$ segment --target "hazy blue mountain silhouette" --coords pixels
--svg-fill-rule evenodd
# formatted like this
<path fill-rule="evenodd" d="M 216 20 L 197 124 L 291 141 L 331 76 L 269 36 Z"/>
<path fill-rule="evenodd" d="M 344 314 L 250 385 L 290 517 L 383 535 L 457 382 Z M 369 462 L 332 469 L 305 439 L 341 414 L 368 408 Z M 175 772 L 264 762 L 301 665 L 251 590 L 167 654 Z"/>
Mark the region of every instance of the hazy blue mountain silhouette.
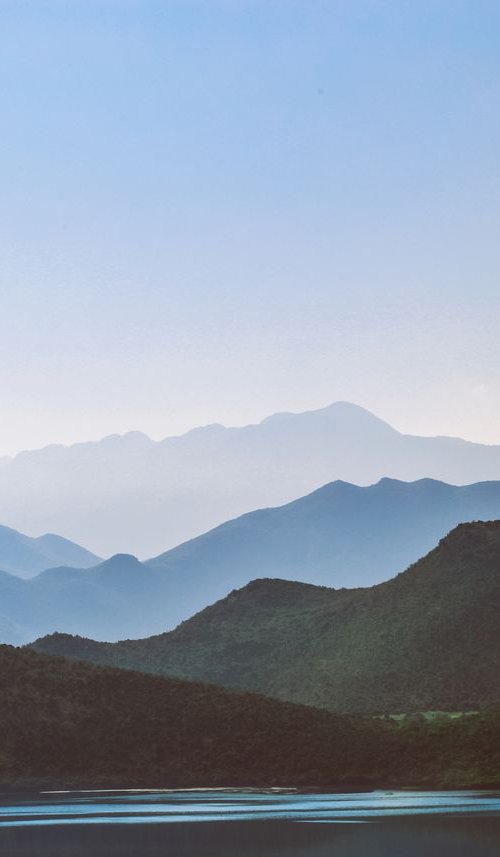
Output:
<path fill-rule="evenodd" d="M 7 572 L 26 578 L 31 577 L 46 569 L 59 565 L 82 568 L 88 568 L 102 561 L 99 557 L 77 544 L 57 535 L 49 534 L 34 538 L 25 535 L 11 528 L 0 525 L 0 568 Z"/>
<path fill-rule="evenodd" d="M 429 438 L 403 435 L 367 411 L 349 403 L 338 402 L 320 410 L 298 414 L 277 414 L 258 424 L 235 429 L 213 424 L 157 443 L 138 432 L 69 447 L 55 446 L 20 454 L 0 466 L 0 521 L 25 531 L 57 531 L 105 556 L 123 550 L 144 558 L 181 543 L 236 516 L 261 507 L 281 505 L 336 479 L 366 486 L 386 477 L 409 481 L 427 477 L 459 485 L 500 478 L 500 446 L 488 446 L 445 437 Z"/>
<path fill-rule="evenodd" d="M 107 640 L 147 636 L 173 628 L 181 621 L 257 577 L 277 577 L 333 587 L 363 587 L 389 578 L 429 551 L 443 535 L 461 521 L 500 519 L 500 482 L 479 483 L 468 486 L 452 486 L 430 480 L 407 483 L 387 479 L 365 488 L 337 481 L 283 507 L 252 512 L 143 564 L 133 556 L 120 554 L 88 570 L 61 568 L 48 570 L 26 582 L 0 573 L 0 614 L 27 632 L 26 640 L 57 630 Z"/>
<path fill-rule="evenodd" d="M 181 624 L 175 631 L 147 639 L 106 644 L 58 634 L 37 642 L 37 650 L 104 664 L 254 691 L 282 699 L 339 711 L 392 713 L 406 711 L 470 711 L 500 700 L 500 521 L 458 525 L 432 552 L 392 580 L 369 588 L 336 590 L 295 582 L 267 579 L 255 580 Z"/>
<path fill-rule="evenodd" d="M 426 478 L 410 483 L 384 478 L 372 486 L 362 487 L 339 481 L 328 484 L 307 496 L 280 507 L 258 510 L 227 522 L 204 534 L 149 561 L 151 565 L 166 567 L 176 574 L 196 574 L 200 587 L 212 575 L 226 582 L 227 589 L 241 586 L 256 576 L 276 577 L 337 587 L 365 586 L 386 580 L 428 552 L 442 536 L 463 521 L 500 519 L 500 482 L 486 482 L 463 486 L 454 486 Z"/>

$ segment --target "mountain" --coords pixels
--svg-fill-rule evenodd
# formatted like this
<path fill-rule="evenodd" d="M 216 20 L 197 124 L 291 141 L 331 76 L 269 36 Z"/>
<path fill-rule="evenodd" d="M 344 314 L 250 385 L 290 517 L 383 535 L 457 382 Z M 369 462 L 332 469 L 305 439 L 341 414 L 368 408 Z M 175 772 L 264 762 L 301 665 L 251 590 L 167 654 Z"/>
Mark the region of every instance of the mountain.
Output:
<path fill-rule="evenodd" d="M 356 753 L 346 753 L 346 742 L 352 743 L 358 729 L 347 721 L 315 710 L 278 702 L 249 694 L 235 694 L 210 686 L 86 666 L 0 646 L 0 726 L 2 737 L 0 764 L 0 786 L 25 785 L 90 786 L 94 785 L 167 786 L 289 785 L 290 781 L 318 783 L 341 769 L 345 776 Z"/>
<path fill-rule="evenodd" d="M 460 523 L 477 520 L 500 519 L 500 482 L 487 482 L 464 486 L 455 486 L 428 479 L 410 483 L 385 478 L 372 486 L 362 487 L 339 481 L 326 485 L 309 495 L 281 507 L 264 509 L 246 514 L 159 556 L 148 563 L 156 567 L 164 567 L 179 578 L 189 574 L 198 593 L 206 591 L 206 604 L 233 589 L 243 586 L 255 577 L 277 577 L 336 587 L 366 586 L 388 579 L 431 550 L 442 536 Z"/>
<path fill-rule="evenodd" d="M 102 639 L 117 639 L 127 634 L 131 636 L 148 633 L 150 628 L 164 629 L 169 615 L 168 594 L 176 589 L 175 584 L 162 569 L 156 569 L 143 565 L 134 557 L 127 555 L 118 555 L 90 569 L 53 568 L 43 572 L 31 580 L 25 580 L 0 572 L 0 603 L 3 616 L 22 630 L 22 643 L 48 632 L 61 629 L 77 633 L 88 633 Z M 180 591 L 175 609 L 180 610 L 182 599 Z M 12 642 L 12 638 L 8 636 L 2 640 Z"/>
<path fill-rule="evenodd" d="M 171 632 L 148 639 L 107 644 L 57 634 L 34 644 L 37 651 L 160 674 L 213 682 L 222 686 L 258 692 L 285 700 L 346 712 L 389 712 L 433 710 L 472 710 L 500 699 L 500 521 L 459 525 L 427 556 L 390 581 L 366 589 L 336 590 L 280 580 L 257 580 L 193 617 Z"/>
<path fill-rule="evenodd" d="M 386 479 L 373 486 L 360 487 L 337 481 L 286 506 L 250 513 L 143 564 L 131 555 L 120 554 L 86 571 L 56 567 L 28 581 L 15 581 L 0 573 L 0 602 L 2 614 L 21 628 L 16 637 L 0 635 L 2 642 L 26 642 L 57 630 L 109 641 L 148 636 L 167 630 L 257 577 L 274 577 L 336 587 L 369 585 L 391 577 L 430 550 L 455 524 L 469 520 L 500 518 L 500 482 L 479 483 L 469 486 L 452 486 L 430 480 L 407 483 Z"/>
<path fill-rule="evenodd" d="M 157 442 L 138 432 L 69 447 L 53 446 L 20 454 L 0 466 L 0 521 L 26 531 L 55 531 L 88 546 L 101 556 L 123 551 L 146 558 L 189 539 L 236 516 L 261 507 L 281 505 L 336 479 L 367 486 L 386 476 L 410 482 L 425 477 L 458 484 L 500 479 L 500 447 L 476 444 L 453 438 L 405 436 L 367 411 L 350 403 L 338 402 L 320 410 L 298 414 L 277 414 L 258 424 L 234 429 L 215 424 Z"/>
<path fill-rule="evenodd" d="M 409 786 L 452 788 L 500 784 L 500 709 L 457 719 L 443 718 L 433 721 L 406 719 L 400 724 L 375 718 L 348 718 L 247 693 L 230 692 L 214 686 L 97 667 L 0 646 L 0 728 L 3 742 L 0 757 L 0 788 L 58 789 L 104 787 L 256 787 L 289 786 L 343 790 L 364 788 Z"/>
<path fill-rule="evenodd" d="M 0 568 L 9 573 L 25 578 L 31 577 L 48 568 L 62 565 L 71 567 L 88 568 L 100 562 L 100 558 L 79 545 L 57 535 L 48 534 L 35 538 L 29 537 L 8 527 L 0 525 Z"/>

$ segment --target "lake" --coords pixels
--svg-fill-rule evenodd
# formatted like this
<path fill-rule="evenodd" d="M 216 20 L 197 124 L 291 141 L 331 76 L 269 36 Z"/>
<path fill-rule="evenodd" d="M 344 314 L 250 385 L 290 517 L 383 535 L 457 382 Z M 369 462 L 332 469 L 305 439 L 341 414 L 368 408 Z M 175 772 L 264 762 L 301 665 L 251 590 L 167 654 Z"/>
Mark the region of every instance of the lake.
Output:
<path fill-rule="evenodd" d="M 497 857 L 500 853 L 500 792 L 380 792 L 349 794 L 302 794 L 280 790 L 133 791 L 51 793 L 0 796 L 0 857 L 199 857 L 368 857 Z"/>

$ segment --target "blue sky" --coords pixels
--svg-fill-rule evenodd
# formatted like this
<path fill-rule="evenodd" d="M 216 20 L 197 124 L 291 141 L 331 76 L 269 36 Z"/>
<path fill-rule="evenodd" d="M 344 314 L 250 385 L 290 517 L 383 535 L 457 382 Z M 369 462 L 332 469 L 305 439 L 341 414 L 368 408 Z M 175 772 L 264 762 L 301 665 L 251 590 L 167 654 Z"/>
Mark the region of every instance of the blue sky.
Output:
<path fill-rule="evenodd" d="M 306 410 L 343 398 L 364 405 L 406 431 L 456 434 L 488 442 L 500 442 L 499 248 L 500 144 L 500 6 L 497 2 L 262 0 L 135 0 L 0 2 L 0 182 L 2 202 L 0 216 L 0 454 L 53 442 L 70 442 L 138 428 L 158 438 L 205 422 L 246 423 L 278 410 Z"/>

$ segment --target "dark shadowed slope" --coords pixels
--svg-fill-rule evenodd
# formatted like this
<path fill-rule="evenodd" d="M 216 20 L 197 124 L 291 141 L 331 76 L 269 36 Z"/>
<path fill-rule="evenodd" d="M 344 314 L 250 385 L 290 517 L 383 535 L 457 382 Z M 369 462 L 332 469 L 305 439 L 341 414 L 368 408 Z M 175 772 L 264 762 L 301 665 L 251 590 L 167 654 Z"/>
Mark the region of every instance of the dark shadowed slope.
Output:
<path fill-rule="evenodd" d="M 207 685 L 158 678 L 116 670 L 103 669 L 0 646 L 0 728 L 3 740 L 0 761 L 0 785 L 29 784 L 155 786 L 267 785 L 325 781 L 329 777 L 343 779 L 352 764 L 360 761 L 355 746 L 356 726 L 325 713 L 248 694 L 232 693 Z M 364 763 L 368 770 L 373 763 L 373 750 Z"/>
<path fill-rule="evenodd" d="M 0 525 L 0 568 L 9 573 L 25 578 L 32 577 L 46 569 L 59 565 L 81 568 L 88 568 L 100 562 L 100 558 L 79 545 L 54 534 L 48 534 L 35 538 L 29 537 L 10 528 Z"/>
<path fill-rule="evenodd" d="M 425 438 L 403 435 L 361 407 L 339 401 L 325 409 L 299 414 L 278 414 L 258 424 L 235 429 L 212 425 L 157 443 L 137 432 L 67 448 L 54 446 L 20 454 L 0 468 L 0 519 L 12 526 L 29 531 L 56 531 L 88 545 L 104 556 L 121 550 L 148 557 L 193 537 L 237 515 L 266 506 L 281 505 L 336 479 L 363 485 L 371 484 L 386 476 L 410 481 L 424 477 L 460 484 L 500 478 L 500 447 L 475 444 L 452 438 Z"/>
<path fill-rule="evenodd" d="M 172 632 L 152 638 L 109 645 L 58 635 L 37 642 L 36 649 L 93 661 L 257 691 L 272 696 L 341 711 L 469 710 L 500 699 L 500 522 L 460 525 L 423 559 L 391 581 L 368 589 L 339 591 L 279 580 L 257 580 L 193 617 Z"/>
<path fill-rule="evenodd" d="M 494 710 L 455 721 L 393 724 L 372 718 L 344 718 L 327 712 L 205 685 L 92 666 L 0 646 L 0 730 L 2 737 L 0 760 L 0 787 L 119 787 L 296 786 L 340 789 L 398 785 L 452 787 L 500 784 L 500 713 Z"/>

